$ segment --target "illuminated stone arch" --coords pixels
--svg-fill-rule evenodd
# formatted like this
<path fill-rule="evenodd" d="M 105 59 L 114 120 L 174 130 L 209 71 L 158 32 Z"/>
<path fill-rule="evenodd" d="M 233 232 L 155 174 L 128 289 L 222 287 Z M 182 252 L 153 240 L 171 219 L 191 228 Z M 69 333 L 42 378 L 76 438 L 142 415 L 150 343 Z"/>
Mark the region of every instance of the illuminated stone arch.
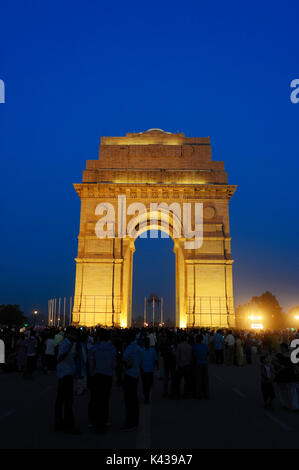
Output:
<path fill-rule="evenodd" d="M 159 231 L 171 238 L 174 243 L 174 247 L 173 250 L 175 254 L 176 266 L 175 280 L 176 292 L 176 324 L 184 327 L 187 320 L 180 315 L 181 308 L 180 303 L 180 298 L 184 300 L 184 296 L 182 292 L 182 287 L 184 284 L 181 279 L 179 264 L 183 256 L 181 246 L 186 240 L 183 235 L 183 228 L 181 218 L 172 212 L 161 208 L 155 211 L 147 210 L 135 217 L 131 226 L 128 225 L 128 234 L 131 241 L 130 246 L 132 253 L 130 260 L 132 264 L 131 269 L 133 272 L 133 254 L 135 251 L 135 243 L 136 239 L 151 231 Z M 132 291 L 133 286 L 131 285 L 129 292 L 130 297 L 129 301 L 129 305 L 132 305 Z M 128 324 L 131 324 L 131 312 L 129 308 Z M 137 236 L 132 232 L 137 231 Z M 133 278 L 131 278 L 131 282 L 133 283 Z"/>
<path fill-rule="evenodd" d="M 74 185 L 81 199 L 81 214 L 73 314 L 74 323 L 90 326 L 98 324 L 108 325 L 130 326 L 132 318 L 132 289 L 133 255 L 135 248 L 135 239 L 149 230 L 160 230 L 173 238 L 176 261 L 176 324 L 181 327 L 202 326 L 234 326 L 234 314 L 232 278 L 232 263 L 230 245 L 228 201 L 237 187 L 228 184 L 223 162 L 212 162 L 209 138 L 188 138 L 181 134 L 172 134 L 159 129 L 151 129 L 143 133 L 129 134 L 124 137 L 102 137 L 99 160 L 88 160 L 86 169 L 83 174 L 83 183 Z M 197 249 L 187 249 L 182 223 L 182 209 L 184 203 L 203 204 L 203 244 Z M 98 238 L 94 231 L 99 218 L 96 208 L 103 203 L 115 213 L 114 238 Z M 151 203 L 166 205 L 177 204 L 181 209 L 180 216 L 164 207 L 151 211 Z M 142 203 L 145 208 L 136 214 L 128 209 Z M 120 203 L 125 198 L 126 206 L 125 213 Z"/>

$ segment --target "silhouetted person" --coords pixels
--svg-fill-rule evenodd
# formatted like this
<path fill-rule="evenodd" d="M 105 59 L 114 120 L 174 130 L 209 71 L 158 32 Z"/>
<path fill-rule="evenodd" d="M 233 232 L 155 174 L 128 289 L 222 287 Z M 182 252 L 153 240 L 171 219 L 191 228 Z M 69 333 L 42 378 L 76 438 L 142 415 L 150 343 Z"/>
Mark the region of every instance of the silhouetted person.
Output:
<path fill-rule="evenodd" d="M 274 376 L 271 365 L 271 360 L 269 356 L 263 356 L 260 358 L 261 366 L 261 386 L 262 394 L 264 402 L 264 409 L 272 409 L 272 402 L 275 397 L 275 393 L 273 384 L 273 380 Z"/>
<path fill-rule="evenodd" d="M 252 362 L 252 340 L 250 334 L 248 334 L 246 339 L 245 342 L 245 352 L 246 360 L 247 364 L 251 364 Z"/>
<path fill-rule="evenodd" d="M 57 358 L 57 369 L 56 367 L 58 382 L 57 396 L 55 406 L 55 431 L 63 431 L 66 433 L 77 434 L 74 425 L 74 419 L 72 407 L 73 403 L 73 397 L 74 377 L 75 371 L 74 350 L 73 346 L 77 337 L 76 332 L 73 328 L 69 328 L 66 332 L 65 338 L 60 342 Z"/>
<path fill-rule="evenodd" d="M 94 413 L 94 417 L 90 420 L 94 422 L 96 428 L 96 432 L 101 433 L 106 430 L 109 416 L 109 403 L 112 386 L 112 378 L 116 363 L 116 350 L 110 341 L 110 331 L 102 329 L 99 334 L 95 344 L 89 351 L 88 357 L 89 361 L 89 370 L 92 375 L 91 396 L 91 413 Z"/>
<path fill-rule="evenodd" d="M 163 373 L 164 377 L 163 392 L 163 396 L 167 397 L 169 393 L 169 381 L 171 384 L 170 396 L 174 399 L 175 391 L 176 368 L 175 347 L 174 349 L 173 337 L 172 333 L 167 330 L 165 338 L 161 341 L 160 348 L 160 352 L 163 362 Z"/>
<path fill-rule="evenodd" d="M 191 385 L 192 377 L 191 379 L 192 365 L 192 349 L 191 345 L 187 341 L 187 337 L 184 333 L 183 336 L 179 339 L 179 343 L 177 347 L 176 354 L 176 387 L 176 394 L 178 399 L 180 396 L 180 387 L 182 376 L 184 379 L 184 397 L 186 398 L 190 396 L 191 392 Z"/>
<path fill-rule="evenodd" d="M 30 334 L 31 335 L 27 338 L 25 346 L 26 350 L 26 366 L 24 374 L 24 378 L 28 379 L 32 379 L 32 374 L 36 367 L 37 363 L 38 342 L 35 335 L 35 331 L 31 329 Z"/>
<path fill-rule="evenodd" d="M 56 342 L 54 338 L 54 332 L 50 332 L 48 337 L 45 342 L 45 361 L 47 370 L 51 371 L 55 369 L 56 365 Z"/>
<path fill-rule="evenodd" d="M 143 387 L 144 401 L 145 405 L 149 403 L 150 392 L 153 384 L 153 380 L 155 365 L 159 370 L 158 362 L 158 358 L 156 350 L 154 346 L 150 347 L 150 340 L 147 336 L 144 340 L 144 347 L 142 351 L 141 362 L 141 375 Z"/>
<path fill-rule="evenodd" d="M 193 352 L 195 359 L 195 395 L 198 400 L 203 398 L 208 399 L 209 397 L 209 392 L 208 369 L 208 346 L 204 342 L 204 338 L 202 334 L 196 335 L 196 343 L 193 347 Z"/>
<path fill-rule="evenodd" d="M 126 410 L 125 423 L 122 429 L 128 429 L 137 426 L 139 422 L 139 406 L 137 389 L 138 385 L 139 370 L 141 359 L 141 353 L 142 351 L 136 340 L 136 335 L 134 331 L 129 331 L 128 344 L 123 355 L 123 361 L 125 369 L 123 384 L 125 407 Z"/>
<path fill-rule="evenodd" d="M 226 361 L 227 365 L 232 366 L 234 363 L 235 342 L 235 338 L 230 329 L 225 339 L 226 351 Z"/>
<path fill-rule="evenodd" d="M 214 343 L 215 358 L 216 364 L 223 364 L 224 360 L 224 339 L 221 330 L 218 330 L 214 337 L 213 343 Z"/>

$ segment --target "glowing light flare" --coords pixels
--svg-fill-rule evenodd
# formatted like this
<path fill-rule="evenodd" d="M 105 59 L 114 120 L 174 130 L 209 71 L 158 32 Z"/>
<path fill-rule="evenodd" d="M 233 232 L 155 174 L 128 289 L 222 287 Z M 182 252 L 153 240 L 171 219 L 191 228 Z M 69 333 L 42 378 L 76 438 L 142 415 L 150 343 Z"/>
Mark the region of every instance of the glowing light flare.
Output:
<path fill-rule="evenodd" d="M 264 328 L 262 323 L 252 323 L 251 325 L 251 329 L 259 330 L 263 330 Z"/>
<path fill-rule="evenodd" d="M 250 320 L 262 320 L 263 317 L 262 316 L 258 316 L 252 315 L 247 318 Z"/>
<path fill-rule="evenodd" d="M 181 329 L 185 329 L 187 326 L 186 320 L 183 320 L 183 318 L 180 322 L 180 327 Z"/>

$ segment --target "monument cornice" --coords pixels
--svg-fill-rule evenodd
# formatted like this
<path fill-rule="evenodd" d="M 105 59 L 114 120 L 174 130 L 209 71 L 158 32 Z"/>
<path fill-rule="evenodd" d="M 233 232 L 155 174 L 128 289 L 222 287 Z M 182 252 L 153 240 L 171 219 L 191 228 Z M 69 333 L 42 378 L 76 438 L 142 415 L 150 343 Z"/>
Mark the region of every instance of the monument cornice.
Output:
<path fill-rule="evenodd" d="M 124 262 L 123 258 L 121 257 L 117 257 L 113 258 L 108 256 L 95 255 L 91 256 L 79 256 L 74 260 L 78 263 L 84 263 L 88 264 L 99 263 L 109 263 L 113 262 L 116 264 L 120 264 Z"/>
<path fill-rule="evenodd" d="M 189 258 L 185 259 L 185 263 L 188 265 L 201 264 L 211 264 L 228 265 L 232 265 L 234 261 L 235 260 L 229 259 L 224 259 L 226 258 L 218 259 L 220 258 L 215 256 L 215 258 Z"/>
<path fill-rule="evenodd" d="M 220 184 L 191 184 L 135 183 L 79 183 L 73 185 L 80 198 L 107 198 L 112 199 L 124 194 L 129 198 L 134 199 L 176 199 L 174 200 L 185 199 L 230 199 L 234 193 L 237 187 L 236 185 Z"/>

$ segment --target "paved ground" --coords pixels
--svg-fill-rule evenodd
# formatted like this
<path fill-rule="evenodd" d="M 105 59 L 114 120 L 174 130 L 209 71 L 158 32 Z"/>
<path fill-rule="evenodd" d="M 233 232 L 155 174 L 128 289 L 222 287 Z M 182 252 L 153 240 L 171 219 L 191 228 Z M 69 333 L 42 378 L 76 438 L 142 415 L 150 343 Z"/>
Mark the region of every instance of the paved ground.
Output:
<path fill-rule="evenodd" d="M 256 365 L 246 366 L 242 368 L 210 365 L 210 373 L 211 401 L 179 400 L 170 400 L 161 397 L 162 382 L 156 379 L 152 399 L 152 404 L 148 406 L 141 405 L 141 418 L 138 430 L 128 431 L 120 431 L 124 415 L 124 409 L 121 389 L 114 385 L 111 402 L 111 411 L 109 432 L 103 436 L 94 435 L 87 429 L 87 396 L 76 397 L 74 407 L 78 427 L 83 433 L 78 436 L 70 436 L 53 432 L 53 408 L 56 390 L 55 372 L 48 377 L 41 372 L 36 373 L 33 381 L 24 381 L 19 373 L 0 374 L 1 401 L 0 406 L 0 448 L 108 448 L 115 449 L 138 448 L 153 449 L 217 448 L 297 448 L 299 444 L 299 414 L 282 410 L 276 401 L 274 411 L 264 412 L 260 394 L 258 377 L 259 371 Z"/>

